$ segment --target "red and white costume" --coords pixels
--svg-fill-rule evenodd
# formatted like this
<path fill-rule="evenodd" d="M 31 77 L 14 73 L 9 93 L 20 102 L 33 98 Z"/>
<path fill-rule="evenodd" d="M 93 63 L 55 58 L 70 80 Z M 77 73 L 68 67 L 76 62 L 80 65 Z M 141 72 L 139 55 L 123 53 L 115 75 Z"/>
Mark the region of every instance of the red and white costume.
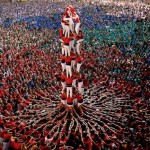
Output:
<path fill-rule="evenodd" d="M 72 92 L 72 86 L 73 78 L 71 77 L 66 77 L 66 81 L 67 91 L 67 97 L 72 97 L 73 93 Z"/>
<path fill-rule="evenodd" d="M 66 68 L 66 64 L 65 59 L 66 57 L 64 55 L 60 55 L 61 63 L 63 73 L 64 72 Z"/>
<path fill-rule="evenodd" d="M 81 46 L 82 46 L 81 42 L 83 41 L 82 31 L 80 29 L 80 19 L 78 15 L 76 13 L 74 9 L 70 4 L 66 9 L 66 10 L 62 17 L 61 24 L 63 29 L 60 29 L 60 38 L 62 51 L 62 55 L 60 56 L 61 60 L 62 69 L 63 73 L 62 73 L 61 77 L 62 91 L 61 98 L 62 100 L 60 101 L 64 104 L 66 104 L 70 107 L 72 107 L 78 100 L 78 105 L 81 105 L 83 101 L 82 95 L 83 93 L 83 87 L 82 89 L 83 83 L 82 78 L 80 74 L 80 70 L 82 63 L 82 59 L 80 55 L 80 52 L 82 48 Z M 79 94 L 77 96 L 74 92 L 73 94 L 73 87 L 78 90 L 74 90 Z M 73 21 L 75 21 L 75 25 L 74 23 Z M 76 40 L 76 44 L 75 46 L 75 42 Z M 65 70 L 66 72 L 65 74 L 64 72 Z M 78 76 L 76 75 L 79 74 Z M 75 51 L 76 49 L 76 53 Z M 66 90 L 66 94 L 65 92 Z"/>
<path fill-rule="evenodd" d="M 72 60 L 71 63 L 72 68 L 75 70 L 76 58 L 76 54 L 72 52 L 71 53 L 70 55 Z"/>
<path fill-rule="evenodd" d="M 72 70 L 71 63 L 72 60 L 70 56 L 68 56 L 65 58 L 66 66 L 66 73 L 67 77 L 70 76 L 71 78 L 72 74 Z"/>
<path fill-rule="evenodd" d="M 70 42 L 74 39 L 72 38 L 62 37 L 62 39 L 60 39 L 60 40 L 63 45 L 64 50 L 65 52 L 65 56 L 70 56 L 71 47 L 71 43 Z"/>

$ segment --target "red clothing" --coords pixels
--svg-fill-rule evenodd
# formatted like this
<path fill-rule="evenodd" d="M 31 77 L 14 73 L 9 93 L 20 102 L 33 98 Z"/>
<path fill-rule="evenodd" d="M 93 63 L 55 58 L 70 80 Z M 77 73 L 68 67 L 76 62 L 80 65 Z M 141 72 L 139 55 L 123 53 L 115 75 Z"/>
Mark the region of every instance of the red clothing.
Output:
<path fill-rule="evenodd" d="M 71 59 L 72 60 L 70 56 L 67 56 L 65 59 L 66 63 L 71 63 Z"/>
<path fill-rule="evenodd" d="M 40 146 L 40 150 L 48 150 L 49 148 L 49 147 L 45 145 L 46 146 Z"/>
<path fill-rule="evenodd" d="M 13 146 L 15 150 L 20 150 L 21 148 L 22 144 L 18 142 L 16 143 L 14 142 Z"/>
<path fill-rule="evenodd" d="M 75 60 L 76 56 L 76 54 L 72 52 L 70 54 L 72 60 Z"/>
<path fill-rule="evenodd" d="M 65 81 L 66 77 L 63 73 L 61 76 L 61 80 L 64 81 Z"/>
<path fill-rule="evenodd" d="M 83 99 L 82 94 L 81 96 L 80 94 L 76 96 L 77 100 L 80 101 Z"/>
<path fill-rule="evenodd" d="M 68 97 L 67 99 L 67 103 L 72 103 L 73 101 L 73 96 L 72 98 Z"/>
<path fill-rule="evenodd" d="M 66 84 L 72 84 L 73 80 L 71 77 L 66 77 Z"/>
<path fill-rule="evenodd" d="M 71 38 L 63 37 L 62 39 L 64 43 L 65 44 L 69 44 L 71 40 L 72 42 L 73 38 Z"/>
<path fill-rule="evenodd" d="M 79 56 L 76 57 L 76 62 L 79 63 L 83 62 L 82 61 L 81 57 Z"/>
<path fill-rule="evenodd" d="M 78 17 L 75 19 L 76 23 L 79 23 L 80 21 L 79 17 Z"/>
<path fill-rule="evenodd" d="M 65 100 L 67 98 L 65 93 L 62 93 L 61 96 L 62 99 Z"/>
<path fill-rule="evenodd" d="M 4 138 L 6 140 L 8 140 L 11 136 L 11 134 L 9 133 L 4 133 L 3 139 Z"/>
<path fill-rule="evenodd" d="M 60 38 L 64 37 L 63 36 L 63 29 L 60 29 Z"/>
<path fill-rule="evenodd" d="M 60 59 L 63 60 L 65 60 L 66 57 L 62 55 L 60 55 Z"/>

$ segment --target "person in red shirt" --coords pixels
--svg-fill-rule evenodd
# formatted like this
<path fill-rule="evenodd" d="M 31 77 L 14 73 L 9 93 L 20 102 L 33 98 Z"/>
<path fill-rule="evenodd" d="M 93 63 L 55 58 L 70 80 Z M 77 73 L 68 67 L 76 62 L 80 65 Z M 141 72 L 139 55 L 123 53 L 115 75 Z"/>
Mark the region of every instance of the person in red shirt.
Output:
<path fill-rule="evenodd" d="M 75 39 L 68 37 L 70 38 L 66 37 L 62 37 L 64 38 L 60 39 L 61 43 L 63 43 L 63 47 L 65 52 L 65 56 L 68 56 L 66 55 L 70 56 L 71 46 L 72 43 L 70 42 L 74 40 Z"/>
<path fill-rule="evenodd" d="M 71 77 L 66 77 L 66 81 L 67 91 L 67 97 L 72 97 L 73 93 L 73 92 L 72 89 L 73 91 L 72 86 L 73 78 Z"/>
<path fill-rule="evenodd" d="M 75 70 L 76 58 L 76 54 L 72 52 L 70 53 L 71 59 L 71 65 L 73 70 Z"/>
<path fill-rule="evenodd" d="M 16 138 L 13 145 L 14 150 L 21 150 L 21 147 L 22 145 Z"/>
<path fill-rule="evenodd" d="M 66 68 L 65 58 L 67 58 L 63 55 L 60 55 L 61 63 L 63 73 L 64 72 Z"/>
<path fill-rule="evenodd" d="M 73 102 L 74 98 L 72 97 L 67 97 L 67 105 L 69 106 L 73 106 Z"/>
<path fill-rule="evenodd" d="M 72 76 L 72 72 L 71 61 L 72 61 L 70 56 L 68 56 L 65 58 L 66 66 L 66 73 L 67 77 L 70 76 L 71 77 Z"/>

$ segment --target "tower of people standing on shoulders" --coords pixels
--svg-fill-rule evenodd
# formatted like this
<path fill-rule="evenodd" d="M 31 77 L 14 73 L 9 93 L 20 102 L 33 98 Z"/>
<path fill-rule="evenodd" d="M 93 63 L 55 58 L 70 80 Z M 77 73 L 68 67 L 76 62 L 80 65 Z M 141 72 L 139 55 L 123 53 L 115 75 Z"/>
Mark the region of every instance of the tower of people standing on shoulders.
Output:
<path fill-rule="evenodd" d="M 83 83 L 82 76 L 80 72 L 80 69 L 83 62 L 83 57 L 82 59 L 80 52 L 81 54 L 82 44 L 83 40 L 82 31 L 80 27 L 81 23 L 80 24 L 80 19 L 75 10 L 70 4 L 66 9 L 62 17 L 61 24 L 62 25 L 62 29 L 60 29 L 60 33 L 61 51 L 61 55 L 60 55 L 62 70 L 61 79 L 62 89 L 61 98 L 61 102 L 65 105 L 69 106 L 70 107 L 75 106 L 73 105 L 81 106 L 83 102 Z"/>

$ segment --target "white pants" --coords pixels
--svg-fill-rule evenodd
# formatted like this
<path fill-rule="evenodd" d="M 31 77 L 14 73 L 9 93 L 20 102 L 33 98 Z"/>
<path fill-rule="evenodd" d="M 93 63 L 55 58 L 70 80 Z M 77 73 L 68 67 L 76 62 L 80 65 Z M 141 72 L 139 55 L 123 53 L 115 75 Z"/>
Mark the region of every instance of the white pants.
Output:
<path fill-rule="evenodd" d="M 77 63 L 77 72 L 80 72 L 80 68 L 82 64 L 83 63 Z"/>
<path fill-rule="evenodd" d="M 75 31 L 78 35 L 79 32 L 80 26 L 81 23 L 80 22 L 76 24 Z"/>
<path fill-rule="evenodd" d="M 66 65 L 66 73 L 67 77 L 70 76 L 71 77 L 72 76 L 72 72 L 71 65 Z"/>
<path fill-rule="evenodd" d="M 62 46 L 62 53 L 64 56 L 65 52 L 65 48 L 63 47 L 63 43 Z"/>
<path fill-rule="evenodd" d="M 61 63 L 62 69 L 63 73 L 64 72 L 66 68 L 66 64 L 65 63 Z"/>
<path fill-rule="evenodd" d="M 66 100 L 61 100 L 61 101 L 65 106 L 66 104 Z"/>
<path fill-rule="evenodd" d="M 64 45 L 65 55 L 66 57 L 67 55 L 70 56 L 70 46 L 68 45 Z"/>
<path fill-rule="evenodd" d="M 65 27 L 65 23 L 61 22 L 61 24 L 63 29 L 63 33 L 64 35 Z"/>
<path fill-rule="evenodd" d="M 72 87 L 67 87 L 67 97 L 72 97 Z"/>
<path fill-rule="evenodd" d="M 83 80 L 82 82 L 78 82 L 78 90 L 81 94 L 82 92 Z"/>
<path fill-rule="evenodd" d="M 76 79 L 73 79 L 73 81 L 72 86 L 75 87 L 76 87 Z"/>
<path fill-rule="evenodd" d="M 76 62 L 75 60 L 72 60 L 71 63 L 72 68 L 75 70 L 75 66 Z"/>
<path fill-rule="evenodd" d="M 78 55 L 80 55 L 81 45 L 81 43 L 77 43 L 76 46 L 77 51 Z"/>
<path fill-rule="evenodd" d="M 70 49 L 74 49 L 73 50 L 75 49 L 74 44 L 74 40 L 70 41 Z"/>
<path fill-rule="evenodd" d="M 63 93 L 66 87 L 66 82 L 61 82 L 62 86 L 62 91 Z"/>
<path fill-rule="evenodd" d="M 63 35 L 64 33 L 66 38 L 67 36 L 69 39 L 70 33 L 70 26 L 68 25 L 64 25 Z"/>

